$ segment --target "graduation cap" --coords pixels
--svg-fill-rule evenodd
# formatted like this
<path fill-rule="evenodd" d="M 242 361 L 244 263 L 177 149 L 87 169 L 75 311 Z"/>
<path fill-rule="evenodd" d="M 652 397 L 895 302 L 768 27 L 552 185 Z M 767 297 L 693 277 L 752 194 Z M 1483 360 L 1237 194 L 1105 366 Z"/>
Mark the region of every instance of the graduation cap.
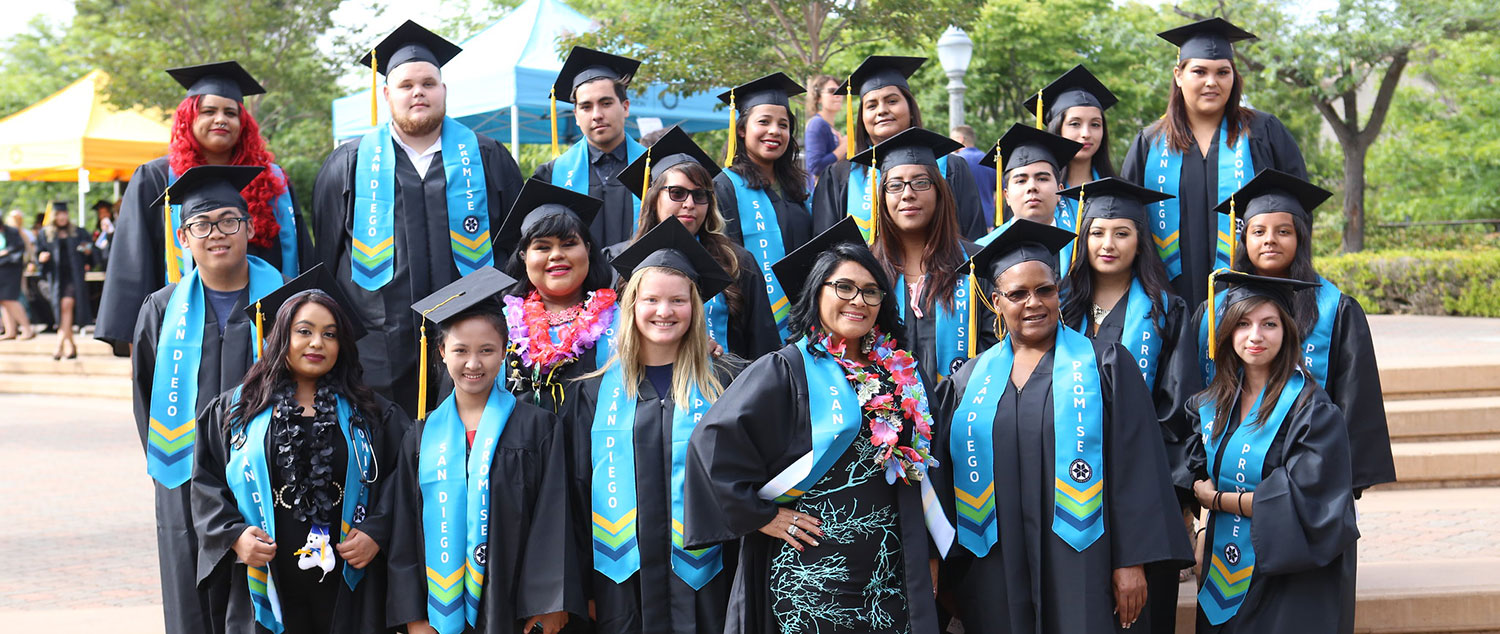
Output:
<path fill-rule="evenodd" d="M 650 180 L 653 173 L 660 174 L 671 167 L 685 163 L 695 162 L 703 166 L 708 171 L 710 178 L 718 175 L 722 170 L 714 160 L 696 144 L 690 135 L 677 126 L 673 126 L 640 156 L 621 171 L 617 180 L 638 198 L 643 200 L 650 185 Z"/>
<path fill-rule="evenodd" d="M 736 151 L 737 135 L 735 131 L 737 113 L 743 111 L 747 112 L 754 107 L 760 105 L 780 105 L 791 114 L 789 97 L 806 93 L 802 86 L 783 73 L 777 72 L 732 88 L 718 95 L 718 99 L 729 106 L 730 114 L 729 137 L 724 163 L 726 166 L 732 163 Z"/>
<path fill-rule="evenodd" d="M 1105 110 L 1117 103 L 1118 99 L 1096 77 L 1080 64 L 1069 70 L 1024 102 L 1024 106 L 1028 112 L 1036 111 L 1040 114 L 1046 106 L 1044 121 L 1049 122 L 1060 116 L 1071 107 L 1090 106 Z M 1044 119 L 1039 116 L 1039 121 Z"/>
<path fill-rule="evenodd" d="M 1164 31 L 1157 34 L 1161 38 L 1179 47 L 1179 62 L 1190 59 L 1230 60 L 1233 56 L 1232 43 L 1258 37 L 1219 17 L 1214 17 Z"/>
<path fill-rule="evenodd" d="M 868 248 L 852 216 L 847 216 L 840 221 L 773 264 L 772 270 L 787 296 L 791 298 L 798 298 L 818 257 L 838 243 L 850 243 L 862 248 Z"/>
<path fill-rule="evenodd" d="M 981 160 L 980 165 L 993 168 L 1003 173 L 1011 170 L 1038 162 L 1046 162 L 1058 169 L 1069 163 L 1082 147 L 1079 143 L 1034 127 L 1016 123 L 997 141 L 995 145 Z M 1004 158 L 1002 170 L 998 165 L 997 156 Z"/>
<path fill-rule="evenodd" d="M 1278 170 L 1267 168 L 1259 172 L 1246 184 L 1215 208 L 1219 213 L 1234 215 L 1237 205 L 1241 210 L 1238 215 L 1245 220 L 1264 213 L 1287 212 L 1299 217 L 1311 224 L 1313 211 L 1333 194 L 1305 180 Z"/>
<path fill-rule="evenodd" d="M 98 199 L 90 209 L 95 210 L 106 208 L 113 209 L 113 203 L 107 199 Z"/>
<path fill-rule="evenodd" d="M 1147 224 L 1146 205 L 1175 197 L 1159 191 L 1142 187 L 1120 178 L 1107 177 L 1060 191 L 1059 195 L 1066 198 L 1081 198 L 1080 218 L 1121 219 L 1129 219 L 1141 224 Z"/>
<path fill-rule="evenodd" d="M 1219 270 L 1211 276 L 1211 287 L 1214 282 L 1223 282 L 1227 284 L 1221 306 L 1215 306 L 1219 302 L 1214 294 L 1210 294 L 1209 305 L 1206 311 L 1208 321 L 1207 325 L 1209 334 L 1208 355 L 1210 359 L 1216 358 L 1216 343 L 1217 335 L 1215 321 L 1219 310 L 1249 299 L 1260 297 L 1276 302 L 1287 315 L 1294 315 L 1293 300 L 1297 291 L 1318 287 L 1319 283 L 1285 278 L 1255 275 L 1231 270 Z"/>
<path fill-rule="evenodd" d="M 867 57 L 836 90 L 835 94 L 849 95 L 851 87 L 855 89 L 855 94 L 860 96 L 887 86 L 897 86 L 910 90 L 907 80 L 925 63 L 926 57 L 886 56 L 876 55 Z"/>
<path fill-rule="evenodd" d="M 901 165 L 923 165 L 936 167 L 938 158 L 959 150 L 964 146 L 949 137 L 921 128 L 913 127 L 905 130 L 851 158 L 851 163 L 860 164 L 874 164 L 882 172 Z"/>
<path fill-rule="evenodd" d="M 1073 232 L 1018 217 L 1009 222 L 993 240 L 959 267 L 961 272 L 982 272 L 992 281 L 1014 266 L 1029 261 L 1043 262 L 1054 270 L 1058 271 L 1057 253 L 1076 236 Z"/>
<path fill-rule="evenodd" d="M 51 211 L 56 212 L 65 212 L 65 213 L 69 211 L 68 202 L 66 201 L 55 201 L 51 203 Z"/>
<path fill-rule="evenodd" d="M 153 207 L 164 207 L 168 205 L 180 205 L 179 220 L 183 221 L 196 215 L 224 208 L 235 208 L 246 212 L 249 207 L 240 192 L 267 168 L 260 166 L 235 166 L 203 165 L 191 168 L 163 191 L 152 203 Z"/>
<path fill-rule="evenodd" d="M 491 266 L 483 266 L 453 282 L 410 306 L 421 317 L 420 330 L 418 401 L 418 419 L 425 419 L 428 360 L 426 322 L 430 321 L 442 325 L 450 325 L 454 320 L 481 312 L 487 311 L 503 315 L 503 307 L 496 297 L 507 289 L 515 285 L 516 280 Z M 501 332 L 502 337 L 508 333 Z"/>
<path fill-rule="evenodd" d="M 376 85 L 380 74 L 388 75 L 392 69 L 409 62 L 426 62 L 440 68 L 461 52 L 461 48 L 413 21 L 407 20 L 368 52 L 360 58 L 359 65 L 371 67 L 371 126 L 378 124 L 377 95 Z"/>
<path fill-rule="evenodd" d="M 165 71 L 186 89 L 188 97 L 200 95 L 214 95 L 241 102 L 245 96 L 262 94 L 266 92 L 253 76 L 234 60 L 169 69 Z"/>
<path fill-rule="evenodd" d="M 627 85 L 640 66 L 641 61 L 580 46 L 574 46 L 568 55 L 552 89 L 555 98 L 572 104 L 575 90 L 584 83 L 603 78 Z"/>
<path fill-rule="evenodd" d="M 568 215 L 578 219 L 584 227 L 588 227 L 602 206 L 603 201 L 532 177 L 526 181 L 496 235 L 494 246 L 504 252 L 514 253 L 519 246 L 522 236 L 538 222 L 558 214 Z"/>
<path fill-rule="evenodd" d="M 354 340 L 362 339 L 368 331 L 354 309 L 355 304 L 345 295 L 332 273 L 325 265 L 319 263 L 299 276 L 247 306 L 245 312 L 256 326 L 257 339 L 256 350 L 263 350 L 263 338 L 266 331 L 263 325 L 264 315 L 271 315 L 273 320 L 283 305 L 295 297 L 306 292 L 317 292 L 328 296 L 343 309 L 348 318 L 351 332 L 347 334 Z"/>
<path fill-rule="evenodd" d="M 649 267 L 665 267 L 683 273 L 697 286 L 701 300 L 706 302 L 732 284 L 734 280 L 684 226 L 675 218 L 668 218 L 642 236 L 612 260 L 611 264 L 624 279 L 629 279 L 634 272 Z"/>

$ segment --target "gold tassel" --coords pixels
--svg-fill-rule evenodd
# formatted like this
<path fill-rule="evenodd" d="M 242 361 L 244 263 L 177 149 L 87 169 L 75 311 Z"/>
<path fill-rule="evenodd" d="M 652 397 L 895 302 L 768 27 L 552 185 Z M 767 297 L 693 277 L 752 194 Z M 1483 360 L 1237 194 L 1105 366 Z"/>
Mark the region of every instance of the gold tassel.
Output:
<path fill-rule="evenodd" d="M 876 198 L 879 188 L 879 173 L 876 167 L 875 152 L 871 152 L 870 176 L 871 214 L 871 231 L 870 244 L 874 244 L 878 236 L 879 218 L 878 210 L 879 206 Z"/>
<path fill-rule="evenodd" d="M 424 421 L 427 413 L 426 409 L 428 358 L 428 343 L 426 333 L 426 319 L 424 314 L 423 322 L 420 328 L 419 375 L 417 414 L 417 420 Z"/>
<path fill-rule="evenodd" d="M 549 89 L 551 132 L 551 148 L 552 158 L 555 159 L 560 156 L 559 141 L 557 106 L 555 88 Z"/>
<path fill-rule="evenodd" d="M 1216 359 L 1216 311 L 1214 291 L 1214 281 L 1219 271 L 1213 271 L 1208 278 L 1208 291 L 1207 316 L 1206 314 L 1208 334 L 1207 351 L 1208 356 L 1211 360 Z"/>
<path fill-rule="evenodd" d="M 1230 228 L 1231 256 L 1229 266 L 1232 269 L 1234 265 L 1238 247 L 1237 228 L 1237 215 L 1235 197 L 1232 193 L 1230 200 L 1230 212 L 1231 224 Z"/>
<path fill-rule="evenodd" d="M 255 343 L 255 348 L 257 359 L 264 354 L 264 338 L 263 315 L 261 301 L 257 300 L 255 304 L 255 328 L 256 332 Z"/>
<path fill-rule="evenodd" d="M 1036 123 L 1035 127 L 1038 129 L 1044 129 L 1043 112 L 1043 94 L 1040 89 L 1037 94 L 1037 101 L 1035 117 Z"/>
<path fill-rule="evenodd" d="M 736 97 L 732 89 L 730 92 L 730 116 L 726 154 L 723 164 L 725 168 L 729 167 L 732 163 L 736 154 L 737 138 L 737 132 L 736 128 L 737 120 Z"/>
<path fill-rule="evenodd" d="M 165 234 L 164 242 L 166 254 L 167 280 L 173 283 L 179 282 L 183 274 L 182 267 L 181 249 L 177 237 L 172 229 L 172 213 L 169 191 L 164 193 L 165 200 L 163 210 L 163 223 Z M 50 221 L 44 226 L 52 226 Z"/>
<path fill-rule="evenodd" d="M 1080 234 L 1075 233 L 1074 245 L 1068 265 L 1068 271 L 1071 271 L 1077 260 L 1080 245 L 1086 245 L 1086 243 L 1082 243 Z M 1084 194 L 1084 186 L 1081 185 L 1078 201 L 1078 210 L 1074 219 L 1075 225 L 1081 229 L 1082 225 Z"/>
<path fill-rule="evenodd" d="M 372 77 L 371 87 L 370 110 L 370 124 L 372 127 L 378 125 L 378 105 L 377 101 L 378 79 L 378 57 L 376 49 L 372 48 L 370 52 Z"/>
<path fill-rule="evenodd" d="M 851 75 L 848 82 L 848 90 L 846 96 L 846 143 L 847 147 L 846 152 L 846 158 L 851 161 L 856 153 L 856 128 L 855 111 L 853 102 L 858 98 L 855 93 Z"/>
<path fill-rule="evenodd" d="M 1000 313 L 990 301 L 989 297 L 981 292 L 976 282 L 971 282 L 971 292 L 973 296 L 979 298 L 981 306 L 988 310 L 994 315 L 997 335 L 999 339 L 1003 339 L 1005 335 L 1004 323 Z M 969 275 L 972 280 L 978 280 L 974 273 L 972 260 L 971 260 Z"/>
<path fill-rule="evenodd" d="M 975 300 L 975 296 L 980 293 L 980 286 L 973 272 L 972 262 L 969 267 L 968 277 L 969 293 L 968 320 L 968 337 L 966 354 L 968 358 L 975 358 L 977 351 L 977 341 L 978 337 L 977 326 L 978 301 Z"/>
<path fill-rule="evenodd" d="M 1002 183 L 997 182 L 994 191 L 994 227 L 999 228 L 1003 223 L 1003 190 Z M 995 145 L 997 172 L 997 177 L 1001 177 L 1003 171 L 1003 160 L 1002 151 L 1000 143 L 997 139 Z"/>
<path fill-rule="evenodd" d="M 643 196 L 649 190 L 651 182 L 651 149 L 649 146 L 646 150 L 643 174 L 643 183 L 641 189 Z"/>

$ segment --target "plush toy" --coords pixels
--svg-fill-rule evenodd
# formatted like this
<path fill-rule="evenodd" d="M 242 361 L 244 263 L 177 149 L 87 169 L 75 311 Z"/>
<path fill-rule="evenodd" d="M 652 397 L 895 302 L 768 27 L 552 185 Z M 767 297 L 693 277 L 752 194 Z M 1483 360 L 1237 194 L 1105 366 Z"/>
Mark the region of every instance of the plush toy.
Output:
<path fill-rule="evenodd" d="M 307 570 L 316 567 L 321 569 L 323 574 L 320 578 L 320 583 L 335 566 L 334 550 L 332 546 L 328 527 L 324 526 L 314 525 L 309 532 L 305 545 L 293 553 L 299 557 L 298 564 L 300 569 Z"/>

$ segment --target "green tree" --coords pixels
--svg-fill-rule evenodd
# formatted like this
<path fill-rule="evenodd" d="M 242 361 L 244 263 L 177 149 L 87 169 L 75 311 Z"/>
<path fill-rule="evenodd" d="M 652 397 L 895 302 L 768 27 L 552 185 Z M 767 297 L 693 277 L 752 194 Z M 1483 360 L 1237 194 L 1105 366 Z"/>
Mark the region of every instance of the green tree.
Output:
<path fill-rule="evenodd" d="M 85 75 L 92 67 L 68 48 L 65 28 L 51 23 L 39 16 L 28 23 L 27 28 L 0 45 L 0 118 L 11 115 L 60 90 Z M 6 182 L 0 189 L 0 204 L 5 212 L 14 208 L 29 212 L 43 211 L 51 200 L 76 200 L 76 183 L 17 182 Z"/>

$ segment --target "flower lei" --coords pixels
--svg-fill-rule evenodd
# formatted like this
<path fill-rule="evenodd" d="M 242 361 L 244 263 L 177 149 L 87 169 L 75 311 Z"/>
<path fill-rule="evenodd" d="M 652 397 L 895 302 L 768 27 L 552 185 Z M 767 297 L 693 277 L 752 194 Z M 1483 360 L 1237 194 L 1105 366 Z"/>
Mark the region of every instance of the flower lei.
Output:
<path fill-rule="evenodd" d="M 886 466 L 886 480 L 892 484 L 898 476 L 908 484 L 925 479 L 927 469 L 940 465 L 930 454 L 932 420 L 924 387 L 916 371 L 916 360 L 909 352 L 895 348 L 895 339 L 876 330 L 872 332 L 876 339 L 869 357 L 875 362 L 875 369 L 863 367 L 855 360 L 846 358 L 846 342 L 833 343 L 831 335 L 814 335 L 814 345 L 823 348 L 845 371 L 846 377 L 854 387 L 861 408 L 867 415 L 872 435 L 871 442 L 882 448 L 875 459 Z M 913 421 L 915 430 L 910 446 L 897 445 L 904 420 Z M 887 375 L 895 387 L 894 393 L 888 389 L 882 375 Z"/>
<path fill-rule="evenodd" d="M 524 299 L 508 295 L 504 297 L 504 312 L 509 331 L 510 348 L 519 355 L 523 363 L 540 371 L 575 360 L 594 345 L 610 325 L 613 307 L 616 301 L 616 293 L 610 289 L 600 289 L 589 293 L 577 318 L 559 327 L 557 344 L 553 343 L 547 313 L 538 292 L 534 290 Z"/>

